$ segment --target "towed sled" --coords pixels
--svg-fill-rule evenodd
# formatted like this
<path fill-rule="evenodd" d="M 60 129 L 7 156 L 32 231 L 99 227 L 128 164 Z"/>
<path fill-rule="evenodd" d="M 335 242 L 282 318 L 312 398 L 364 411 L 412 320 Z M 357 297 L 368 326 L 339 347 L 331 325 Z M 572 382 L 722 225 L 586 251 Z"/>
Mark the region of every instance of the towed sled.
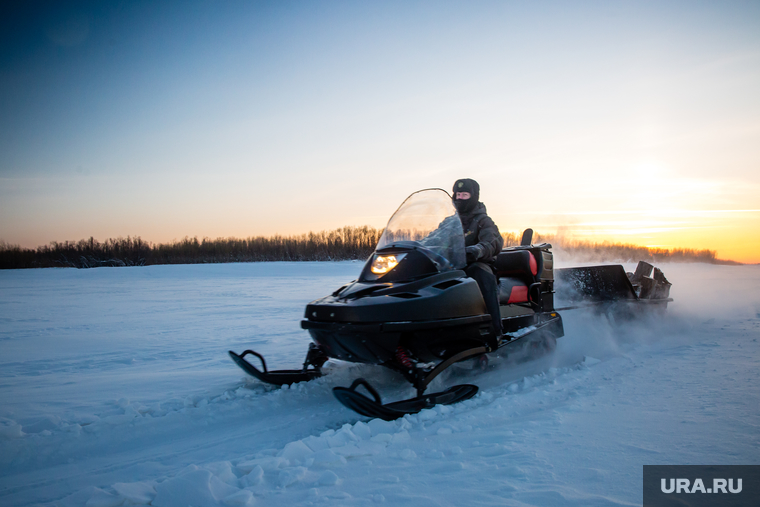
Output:
<path fill-rule="evenodd" d="M 415 193 L 406 199 L 390 219 L 373 253 L 364 265 L 358 279 L 307 305 L 301 327 L 310 333 L 312 340 L 301 370 L 269 370 L 262 355 L 249 349 L 239 354 L 229 350 L 230 357 L 247 373 L 263 382 L 278 385 L 307 381 L 323 376 L 322 367 L 328 359 L 380 365 L 396 371 L 416 388 L 417 397 L 385 404 L 374 387 L 364 379 L 357 379 L 348 387 L 335 387 L 332 392 L 342 404 L 362 415 L 390 420 L 440 404 L 450 404 L 472 398 L 479 388 L 469 384 L 456 385 L 442 392 L 424 394 L 431 381 L 455 363 L 473 359 L 484 368 L 488 354 L 499 350 L 501 355 L 539 355 L 553 350 L 557 339 L 564 335 L 562 319 L 555 306 L 555 274 L 551 244 L 531 245 L 532 230 L 526 230 L 520 245 L 506 248 L 499 253 L 492 268 L 499 279 L 499 296 L 503 336 L 496 336 L 483 298 L 476 282 L 465 275 L 465 246 L 462 226 L 448 193 L 440 189 L 427 189 Z M 618 302 L 667 304 L 670 285 L 658 269 L 651 278 L 651 265 L 640 263 L 635 274 L 626 274 L 621 266 L 598 266 L 560 270 L 558 290 L 570 304 L 567 309 Z M 258 358 L 260 368 L 248 361 L 247 357 Z"/>

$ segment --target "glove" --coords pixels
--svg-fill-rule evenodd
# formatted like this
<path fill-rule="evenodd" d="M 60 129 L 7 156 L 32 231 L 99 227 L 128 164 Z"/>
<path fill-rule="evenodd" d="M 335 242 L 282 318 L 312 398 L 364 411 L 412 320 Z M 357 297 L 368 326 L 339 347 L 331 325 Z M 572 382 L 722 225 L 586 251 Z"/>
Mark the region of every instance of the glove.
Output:
<path fill-rule="evenodd" d="M 469 264 L 477 261 L 483 254 L 483 247 L 478 244 L 471 246 L 467 246 L 465 250 L 466 252 L 466 262 Z"/>

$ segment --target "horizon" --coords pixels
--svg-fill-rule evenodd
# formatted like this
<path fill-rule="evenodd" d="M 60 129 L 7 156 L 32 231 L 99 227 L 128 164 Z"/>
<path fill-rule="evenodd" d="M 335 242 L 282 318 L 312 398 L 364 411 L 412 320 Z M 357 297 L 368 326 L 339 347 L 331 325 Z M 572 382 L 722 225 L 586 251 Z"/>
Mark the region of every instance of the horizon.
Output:
<path fill-rule="evenodd" d="M 365 228 L 376 233 L 381 233 L 384 228 L 376 228 L 368 225 L 358 226 L 346 226 L 330 230 L 309 231 L 304 233 L 288 234 L 275 234 L 266 236 L 258 235 L 243 237 L 211 237 L 185 236 L 181 238 L 174 238 L 168 241 L 158 242 L 143 239 L 140 235 L 111 237 L 101 239 L 91 236 L 75 240 L 51 241 L 46 244 L 35 247 L 25 247 L 0 241 L 0 250 L 18 248 L 25 250 L 38 251 L 45 248 L 55 248 L 67 245 L 75 246 L 85 242 L 94 241 L 96 248 L 109 242 L 133 241 L 138 240 L 150 248 L 169 246 L 180 244 L 189 241 L 194 241 L 200 243 L 210 242 L 211 243 L 229 241 L 270 240 L 277 238 L 299 241 L 310 235 L 322 236 L 340 232 L 346 229 L 361 229 Z M 610 249 L 627 248 L 640 248 L 648 250 L 651 255 L 667 255 L 685 253 L 687 258 L 692 260 L 680 261 L 671 259 L 672 262 L 706 262 L 694 260 L 696 255 L 703 253 L 708 253 L 712 255 L 714 263 L 719 264 L 760 265 L 760 263 L 742 262 L 731 259 L 718 257 L 714 250 L 685 247 L 664 248 L 658 245 L 650 246 L 624 242 L 614 242 L 604 239 L 598 241 L 586 239 L 568 238 L 558 234 L 547 233 L 540 231 L 533 231 L 534 241 L 538 235 L 540 242 L 551 241 L 557 252 L 581 250 L 591 247 L 598 247 Z M 499 231 L 506 240 L 510 235 L 514 241 L 519 241 L 524 231 Z M 571 253 L 571 257 L 577 256 L 577 253 Z M 586 254 L 580 254 L 584 259 Z M 504 247 L 509 246 L 505 242 Z"/>
<path fill-rule="evenodd" d="M 681 1 L 607 4 L 547 2 L 541 4 L 428 2 L 369 5 L 346 2 L 165 2 L 90 2 L 30 2 L 3 7 L 0 69 L 0 241 L 27 248 L 87 238 L 139 237 L 156 244 L 188 237 L 231 238 L 297 234 L 363 225 L 380 229 L 407 195 L 422 188 L 438 187 L 449 191 L 456 178 L 471 177 L 481 184 L 481 200 L 503 233 L 528 228 L 577 240 L 714 251 L 720 259 L 760 264 L 760 36 L 760 4 L 750 2 L 698 3 Z"/>

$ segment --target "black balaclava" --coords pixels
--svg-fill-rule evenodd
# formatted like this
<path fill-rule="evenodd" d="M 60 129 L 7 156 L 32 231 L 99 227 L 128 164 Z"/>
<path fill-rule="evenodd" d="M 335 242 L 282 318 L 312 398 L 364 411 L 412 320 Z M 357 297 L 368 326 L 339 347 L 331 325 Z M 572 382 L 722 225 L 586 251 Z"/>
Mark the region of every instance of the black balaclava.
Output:
<path fill-rule="evenodd" d="M 459 214 L 466 214 L 474 210 L 479 201 L 479 184 L 474 180 L 468 178 L 456 180 L 453 189 L 453 203 Z M 456 192 L 469 192 L 471 196 L 470 199 L 464 200 L 456 199 Z"/>

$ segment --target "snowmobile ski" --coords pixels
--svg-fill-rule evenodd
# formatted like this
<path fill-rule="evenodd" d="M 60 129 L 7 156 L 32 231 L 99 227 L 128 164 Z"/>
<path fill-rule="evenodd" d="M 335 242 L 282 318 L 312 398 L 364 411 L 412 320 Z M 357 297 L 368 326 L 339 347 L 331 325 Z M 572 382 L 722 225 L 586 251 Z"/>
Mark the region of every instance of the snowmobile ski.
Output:
<path fill-rule="evenodd" d="M 289 385 L 295 383 L 309 381 L 322 376 L 321 366 L 329 359 L 320 351 L 319 347 L 312 343 L 309 348 L 302 370 L 277 370 L 269 371 L 262 355 L 252 350 L 245 350 L 241 355 L 229 350 L 229 355 L 236 364 L 247 373 L 263 382 L 275 385 Z M 249 354 L 257 357 L 261 361 L 263 371 L 257 368 L 247 361 L 244 357 Z M 315 366 L 309 370 L 308 366 Z"/>
<path fill-rule="evenodd" d="M 392 420 L 407 414 L 412 414 L 439 404 L 453 404 L 473 397 L 479 391 L 477 386 L 466 384 L 454 386 L 445 391 L 426 395 L 423 394 L 428 385 L 441 373 L 455 363 L 468 358 L 484 356 L 490 349 L 486 347 L 476 347 L 453 355 L 429 370 L 415 368 L 402 372 L 417 390 L 417 397 L 383 405 L 379 394 L 367 381 L 361 378 L 354 381 L 349 388 L 339 387 L 333 388 L 333 394 L 346 407 L 362 415 L 381 418 L 385 420 Z M 360 386 L 364 386 L 375 400 L 371 399 L 355 390 Z"/>
<path fill-rule="evenodd" d="M 460 402 L 473 397 L 478 391 L 478 386 L 468 384 L 456 385 L 444 391 L 420 396 L 387 404 L 383 404 L 377 391 L 362 377 L 354 381 L 349 388 L 337 387 L 333 388 L 334 395 L 344 406 L 362 415 L 373 418 L 380 418 L 387 421 L 399 418 L 406 414 L 413 414 L 440 404 L 446 405 Z M 372 399 L 356 391 L 359 386 L 363 386 L 372 395 Z"/>

